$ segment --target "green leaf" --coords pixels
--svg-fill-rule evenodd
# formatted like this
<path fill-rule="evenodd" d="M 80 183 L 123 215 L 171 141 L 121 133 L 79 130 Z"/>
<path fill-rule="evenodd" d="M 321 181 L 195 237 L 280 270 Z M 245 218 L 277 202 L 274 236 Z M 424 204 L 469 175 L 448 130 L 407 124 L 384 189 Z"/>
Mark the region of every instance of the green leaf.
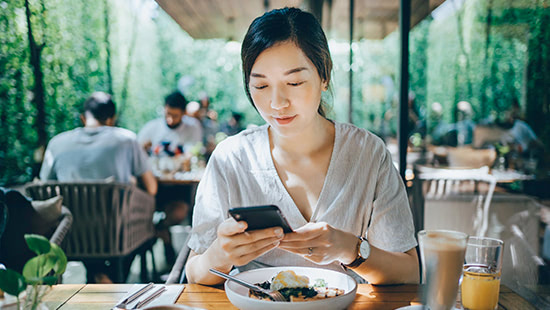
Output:
<path fill-rule="evenodd" d="M 39 277 L 25 277 L 25 280 L 28 285 L 42 285 L 43 283 L 43 278 Z"/>
<path fill-rule="evenodd" d="M 57 283 L 58 277 L 56 276 L 47 276 L 42 279 L 44 284 L 49 285 L 55 285 Z"/>
<path fill-rule="evenodd" d="M 30 259 L 25 265 L 22 273 L 26 280 L 29 282 L 30 279 L 37 278 L 41 278 L 47 275 L 51 271 L 57 260 L 56 258 L 46 254 L 42 254 L 44 255 L 39 255 Z"/>
<path fill-rule="evenodd" d="M 63 274 L 66 269 L 67 263 L 67 258 L 63 250 L 57 245 L 53 243 L 51 245 L 51 254 L 58 258 L 54 267 L 53 268 L 56 277 L 62 274 Z"/>
<path fill-rule="evenodd" d="M 16 272 L 10 269 L 5 270 L 0 268 L 0 289 L 11 295 L 17 296 L 23 291 L 24 291 L 27 285 L 23 276 Z"/>
<path fill-rule="evenodd" d="M 32 234 L 27 234 L 24 236 L 27 244 L 30 250 L 34 251 L 37 255 L 46 254 L 50 252 L 51 246 L 50 241 L 44 237 L 40 235 Z"/>

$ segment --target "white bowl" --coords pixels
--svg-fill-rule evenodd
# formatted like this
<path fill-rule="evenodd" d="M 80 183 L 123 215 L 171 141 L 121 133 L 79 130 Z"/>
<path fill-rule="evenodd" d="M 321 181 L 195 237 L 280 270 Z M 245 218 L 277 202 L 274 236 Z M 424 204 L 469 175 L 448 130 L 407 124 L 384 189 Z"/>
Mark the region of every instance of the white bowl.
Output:
<path fill-rule="evenodd" d="M 345 309 L 352 303 L 355 298 L 357 288 L 357 284 L 355 280 L 347 274 L 335 271 L 325 269 L 304 267 L 272 267 L 252 270 L 240 273 L 235 276 L 250 283 L 261 283 L 265 281 L 270 281 L 279 271 L 292 270 L 298 275 L 304 275 L 308 277 L 311 283 L 317 279 L 324 279 L 329 287 L 339 288 L 344 290 L 346 294 L 326 299 L 301 302 L 277 302 L 253 299 L 249 297 L 249 289 L 231 281 L 225 281 L 225 291 L 228 298 L 233 305 L 242 310 L 255 310 L 259 309 L 266 310 L 306 310 L 313 309 L 317 310 L 322 309 Z"/>

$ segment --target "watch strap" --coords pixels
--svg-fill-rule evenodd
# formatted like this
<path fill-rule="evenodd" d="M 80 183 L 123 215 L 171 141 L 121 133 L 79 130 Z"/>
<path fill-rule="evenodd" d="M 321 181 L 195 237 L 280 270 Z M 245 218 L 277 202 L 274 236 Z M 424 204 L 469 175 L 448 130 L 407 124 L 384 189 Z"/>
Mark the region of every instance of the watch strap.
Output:
<path fill-rule="evenodd" d="M 358 235 L 359 241 L 357 245 L 357 256 L 355 259 L 355 260 L 348 264 L 342 264 L 343 267 L 348 268 L 355 268 L 361 265 L 366 259 L 361 256 L 360 249 L 361 243 L 364 241 L 368 242 L 367 239 L 364 238 Z"/>

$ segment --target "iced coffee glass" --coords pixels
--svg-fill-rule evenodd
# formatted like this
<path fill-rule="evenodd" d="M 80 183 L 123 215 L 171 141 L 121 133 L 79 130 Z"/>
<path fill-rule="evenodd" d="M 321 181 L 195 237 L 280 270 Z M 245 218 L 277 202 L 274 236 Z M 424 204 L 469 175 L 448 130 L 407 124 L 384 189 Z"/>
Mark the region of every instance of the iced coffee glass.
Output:
<path fill-rule="evenodd" d="M 457 299 L 459 283 L 462 273 L 468 235 L 462 232 L 442 230 L 426 230 L 418 232 L 418 238 L 421 256 L 423 272 L 423 282 L 425 285 L 424 299 L 427 306 L 432 310 L 447 310 L 454 309 Z"/>
<path fill-rule="evenodd" d="M 497 309 L 499 293 L 503 250 L 503 243 L 501 240 L 481 237 L 469 237 L 465 258 L 464 273 L 461 288 L 461 298 L 464 309 L 475 310 L 490 310 Z"/>

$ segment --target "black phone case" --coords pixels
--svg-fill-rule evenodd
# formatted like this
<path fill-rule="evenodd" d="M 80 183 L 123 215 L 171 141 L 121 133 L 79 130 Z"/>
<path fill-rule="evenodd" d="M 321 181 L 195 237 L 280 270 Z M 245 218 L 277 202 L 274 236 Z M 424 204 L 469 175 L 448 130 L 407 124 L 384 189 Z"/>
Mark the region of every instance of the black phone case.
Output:
<path fill-rule="evenodd" d="M 239 207 L 229 209 L 229 213 L 235 220 L 247 222 L 248 226 L 247 230 L 255 230 L 278 226 L 283 228 L 284 233 L 290 233 L 292 230 L 286 219 L 278 207 L 274 205 L 261 205 L 263 206 Z"/>

